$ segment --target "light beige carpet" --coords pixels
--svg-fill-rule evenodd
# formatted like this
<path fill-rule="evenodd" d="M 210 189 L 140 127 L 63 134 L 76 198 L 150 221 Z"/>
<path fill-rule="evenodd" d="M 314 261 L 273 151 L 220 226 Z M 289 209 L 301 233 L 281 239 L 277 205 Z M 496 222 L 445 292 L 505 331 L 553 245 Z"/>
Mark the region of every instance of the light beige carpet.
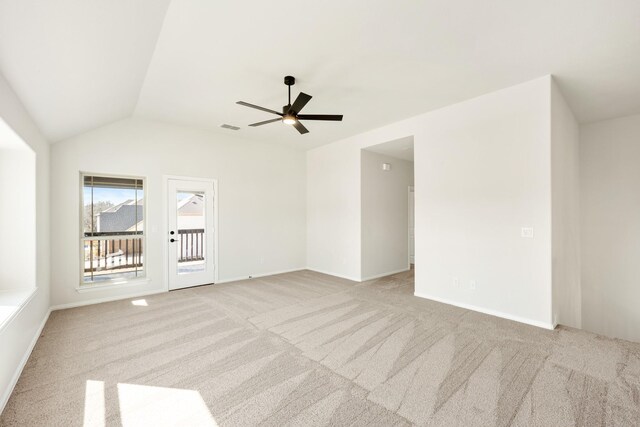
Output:
<path fill-rule="evenodd" d="M 1 425 L 41 426 L 114 425 L 203 425 L 242 426 L 371 425 L 508 426 L 640 425 L 640 345 L 565 328 L 548 331 L 414 297 L 412 271 L 360 284 L 308 271 L 303 271 L 258 279 L 190 289 L 141 298 L 53 312 L 0 420 Z"/>

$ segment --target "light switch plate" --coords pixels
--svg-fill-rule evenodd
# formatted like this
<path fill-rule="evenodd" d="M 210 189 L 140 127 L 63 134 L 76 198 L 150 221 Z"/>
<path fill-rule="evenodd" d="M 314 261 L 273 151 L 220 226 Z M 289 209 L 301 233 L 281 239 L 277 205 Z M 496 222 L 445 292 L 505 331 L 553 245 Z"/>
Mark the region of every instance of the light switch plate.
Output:
<path fill-rule="evenodd" d="M 521 230 L 521 237 L 526 238 L 533 238 L 534 234 L 533 228 L 529 227 L 522 227 Z"/>

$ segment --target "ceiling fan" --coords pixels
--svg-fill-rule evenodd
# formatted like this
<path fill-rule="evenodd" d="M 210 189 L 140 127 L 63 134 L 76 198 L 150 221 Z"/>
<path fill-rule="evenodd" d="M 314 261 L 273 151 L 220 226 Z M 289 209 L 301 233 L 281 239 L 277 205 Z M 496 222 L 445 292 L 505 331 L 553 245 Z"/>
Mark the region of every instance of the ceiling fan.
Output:
<path fill-rule="evenodd" d="M 299 122 L 302 120 L 337 121 L 342 121 L 343 115 L 329 115 L 307 114 L 299 114 L 303 107 L 308 103 L 312 96 L 301 92 L 291 105 L 291 86 L 295 84 L 295 78 L 292 76 L 284 76 L 284 84 L 288 86 L 288 104 L 283 107 L 282 113 L 242 101 L 236 102 L 237 104 L 267 112 L 280 116 L 279 118 L 264 121 L 251 124 L 248 126 L 255 127 L 279 121 L 296 128 L 301 135 L 309 132 L 307 128 Z"/>

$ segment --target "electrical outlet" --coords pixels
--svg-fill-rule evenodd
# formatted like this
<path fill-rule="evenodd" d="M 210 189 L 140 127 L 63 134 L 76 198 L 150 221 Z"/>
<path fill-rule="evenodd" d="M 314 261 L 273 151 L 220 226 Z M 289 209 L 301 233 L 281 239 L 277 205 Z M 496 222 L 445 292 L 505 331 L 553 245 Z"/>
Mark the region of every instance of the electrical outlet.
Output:
<path fill-rule="evenodd" d="M 477 285 L 475 280 L 471 280 L 473 281 L 470 281 L 470 290 L 476 290 L 476 285 Z"/>
<path fill-rule="evenodd" d="M 456 277 L 454 277 L 453 280 L 453 285 L 455 289 L 459 288 L 459 279 Z"/>
<path fill-rule="evenodd" d="M 534 237 L 534 233 L 533 228 L 529 227 L 522 227 L 521 230 L 521 237 L 526 238 L 532 238 Z"/>

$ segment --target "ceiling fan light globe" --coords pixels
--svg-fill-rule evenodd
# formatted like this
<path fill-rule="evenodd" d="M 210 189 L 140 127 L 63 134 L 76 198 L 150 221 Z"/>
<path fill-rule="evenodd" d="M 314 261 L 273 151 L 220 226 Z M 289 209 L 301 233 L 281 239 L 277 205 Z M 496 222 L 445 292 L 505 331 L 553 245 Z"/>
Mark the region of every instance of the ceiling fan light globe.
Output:
<path fill-rule="evenodd" d="M 284 124 L 291 125 L 295 124 L 296 122 L 296 120 L 294 116 L 290 115 L 285 115 L 282 120 Z"/>

